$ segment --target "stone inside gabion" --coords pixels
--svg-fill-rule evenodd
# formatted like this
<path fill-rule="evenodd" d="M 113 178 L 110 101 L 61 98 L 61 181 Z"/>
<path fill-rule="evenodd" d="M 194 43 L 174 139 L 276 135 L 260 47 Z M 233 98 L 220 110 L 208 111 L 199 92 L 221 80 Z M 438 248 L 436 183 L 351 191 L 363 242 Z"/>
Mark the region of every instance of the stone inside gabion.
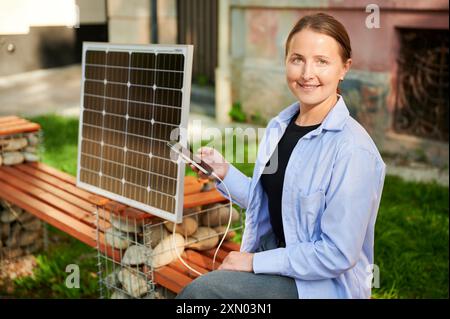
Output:
<path fill-rule="evenodd" d="M 8 136 L 2 136 L 0 139 L 0 165 L 15 165 L 20 164 L 24 162 L 36 162 L 40 159 L 38 154 L 40 145 L 40 136 L 38 131 L 33 133 L 27 133 L 19 134 Z"/>
<path fill-rule="evenodd" d="M 13 259 L 25 255 L 35 253 L 43 248 L 43 224 L 38 218 L 20 208 L 5 201 L 0 201 L 0 255 L 2 259 Z"/>
<path fill-rule="evenodd" d="M 230 208 L 229 204 L 214 204 L 186 209 L 182 223 L 175 225 L 169 221 L 158 220 L 147 223 L 124 217 L 119 217 L 112 214 L 108 220 L 110 227 L 105 230 L 105 242 L 120 251 L 121 258 L 120 263 L 104 257 L 101 267 L 102 282 L 109 292 L 106 296 L 113 299 L 140 298 L 170 298 L 171 293 L 163 292 L 162 287 L 156 287 L 152 282 L 152 272 L 157 268 L 166 266 L 177 260 L 178 256 L 183 254 L 184 250 L 191 249 L 199 252 L 216 248 L 225 233 L 226 227 L 229 220 Z M 232 226 L 226 235 L 227 241 L 235 236 L 236 223 L 240 221 L 240 214 L 233 206 L 232 211 Z"/>

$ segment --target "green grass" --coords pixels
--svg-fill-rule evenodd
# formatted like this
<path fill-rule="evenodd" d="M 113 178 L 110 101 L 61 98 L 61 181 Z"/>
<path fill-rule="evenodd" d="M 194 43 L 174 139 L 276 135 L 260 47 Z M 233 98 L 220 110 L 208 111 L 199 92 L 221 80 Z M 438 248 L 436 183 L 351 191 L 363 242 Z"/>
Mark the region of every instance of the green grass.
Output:
<path fill-rule="evenodd" d="M 449 196 L 448 188 L 433 184 L 405 182 L 397 177 L 387 176 L 376 226 L 375 239 L 375 263 L 380 267 L 380 289 L 374 289 L 375 297 L 382 298 L 392 296 L 402 298 L 448 298 L 448 260 L 449 238 L 449 208 L 448 204 Z"/>
<path fill-rule="evenodd" d="M 36 256 L 37 262 L 37 266 L 33 276 L 16 279 L 15 284 L 14 297 L 20 298 L 99 298 L 97 274 L 97 254 L 94 249 L 72 238 L 58 230 L 50 227 L 49 233 L 53 236 L 58 236 L 59 239 L 64 239 L 63 242 L 51 245 L 48 251 L 40 254 Z M 68 276 L 74 273 L 74 270 L 66 272 L 67 265 L 77 265 L 79 268 L 79 288 L 74 287 L 70 288 L 65 283 Z"/>
<path fill-rule="evenodd" d="M 67 118 L 55 115 L 48 115 L 31 118 L 31 120 L 42 125 L 44 144 L 42 156 L 42 161 L 51 166 L 66 172 L 72 175 L 76 175 L 77 162 L 78 130 L 78 118 Z"/>
<path fill-rule="evenodd" d="M 407 182 L 397 177 L 387 176 L 376 226 L 375 243 L 375 263 L 380 267 L 380 288 L 373 289 L 373 297 L 378 298 L 448 298 L 448 290 L 449 208 L 448 204 L 449 196 L 449 188 L 433 184 Z M 29 278 L 17 281 L 17 296 L 24 297 L 38 296 L 68 298 L 89 298 L 98 296 L 96 279 L 94 274 L 97 270 L 95 258 L 80 258 L 93 254 L 91 248 L 65 235 L 60 235 L 65 238 L 65 242 L 52 248 L 50 252 L 39 255 L 39 267 L 34 278 Z M 40 123 L 45 133 L 45 152 L 42 159 L 48 164 L 75 175 L 77 158 L 78 120 L 50 115 L 33 118 L 32 120 Z M 67 275 L 64 270 L 67 264 L 81 263 L 81 289 L 65 289 L 64 282 Z M 252 176 L 253 164 L 237 164 L 236 166 L 248 176 Z M 187 174 L 193 174 L 188 167 Z"/>

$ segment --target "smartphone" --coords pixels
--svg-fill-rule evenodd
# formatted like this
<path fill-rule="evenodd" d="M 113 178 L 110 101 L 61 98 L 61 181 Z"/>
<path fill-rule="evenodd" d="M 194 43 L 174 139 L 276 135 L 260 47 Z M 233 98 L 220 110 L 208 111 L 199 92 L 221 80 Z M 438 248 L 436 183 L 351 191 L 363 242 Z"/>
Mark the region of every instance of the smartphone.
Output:
<path fill-rule="evenodd" d="M 211 175 L 213 171 L 212 167 L 210 166 L 192 153 L 189 149 L 183 146 L 178 142 L 174 141 L 169 141 L 167 144 L 171 149 L 181 156 L 182 159 L 186 162 L 193 165 L 197 168 L 203 173 L 208 176 L 212 176 Z"/>

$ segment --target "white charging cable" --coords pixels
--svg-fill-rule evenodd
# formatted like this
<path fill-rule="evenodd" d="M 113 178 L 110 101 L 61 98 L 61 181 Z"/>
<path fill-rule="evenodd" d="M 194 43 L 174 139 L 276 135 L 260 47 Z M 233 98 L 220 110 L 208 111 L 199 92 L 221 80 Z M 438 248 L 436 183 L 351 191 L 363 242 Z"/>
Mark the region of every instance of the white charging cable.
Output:
<path fill-rule="evenodd" d="M 213 261 L 212 270 L 215 270 L 215 262 L 217 254 L 226 237 L 226 236 L 231 225 L 232 215 L 232 204 L 231 195 L 226 185 L 223 181 L 219 176 L 213 172 L 212 171 L 212 176 L 221 182 L 224 186 L 228 195 L 229 200 L 230 202 L 229 206 L 230 206 L 229 218 L 226 230 L 217 248 L 213 257 Z M 176 232 L 176 223 L 174 223 L 172 239 L 173 248 L 174 248 L 177 256 L 180 261 L 189 269 L 200 276 L 202 276 L 202 274 L 187 264 L 180 255 L 176 246 L 175 236 Z M 220 219 L 220 214 L 219 217 Z"/>
<path fill-rule="evenodd" d="M 227 235 L 230 227 L 231 226 L 232 214 L 232 202 L 231 195 L 228 188 L 221 178 L 216 174 L 212 172 L 213 177 L 217 179 L 223 184 L 226 191 L 228 195 L 230 211 L 229 212 L 229 218 L 227 226 L 224 234 L 215 252 L 213 259 L 213 265 L 212 267 L 214 271 L 215 269 L 215 262 L 217 254 Z M 220 219 L 221 215 L 219 213 L 219 221 Z"/>

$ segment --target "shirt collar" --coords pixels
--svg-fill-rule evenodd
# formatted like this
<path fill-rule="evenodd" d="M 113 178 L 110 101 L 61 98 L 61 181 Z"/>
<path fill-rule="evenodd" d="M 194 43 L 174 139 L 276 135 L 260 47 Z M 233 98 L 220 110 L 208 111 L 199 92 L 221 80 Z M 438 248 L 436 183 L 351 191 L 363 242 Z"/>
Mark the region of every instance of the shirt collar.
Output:
<path fill-rule="evenodd" d="M 346 122 L 349 117 L 349 112 L 344 100 L 341 95 L 338 95 L 338 100 L 336 104 L 330 111 L 320 126 L 315 130 L 319 134 L 322 130 L 337 131 L 342 130 Z M 291 105 L 279 113 L 277 120 L 281 125 L 287 126 L 292 117 L 298 112 L 300 106 L 299 101 Z"/>

